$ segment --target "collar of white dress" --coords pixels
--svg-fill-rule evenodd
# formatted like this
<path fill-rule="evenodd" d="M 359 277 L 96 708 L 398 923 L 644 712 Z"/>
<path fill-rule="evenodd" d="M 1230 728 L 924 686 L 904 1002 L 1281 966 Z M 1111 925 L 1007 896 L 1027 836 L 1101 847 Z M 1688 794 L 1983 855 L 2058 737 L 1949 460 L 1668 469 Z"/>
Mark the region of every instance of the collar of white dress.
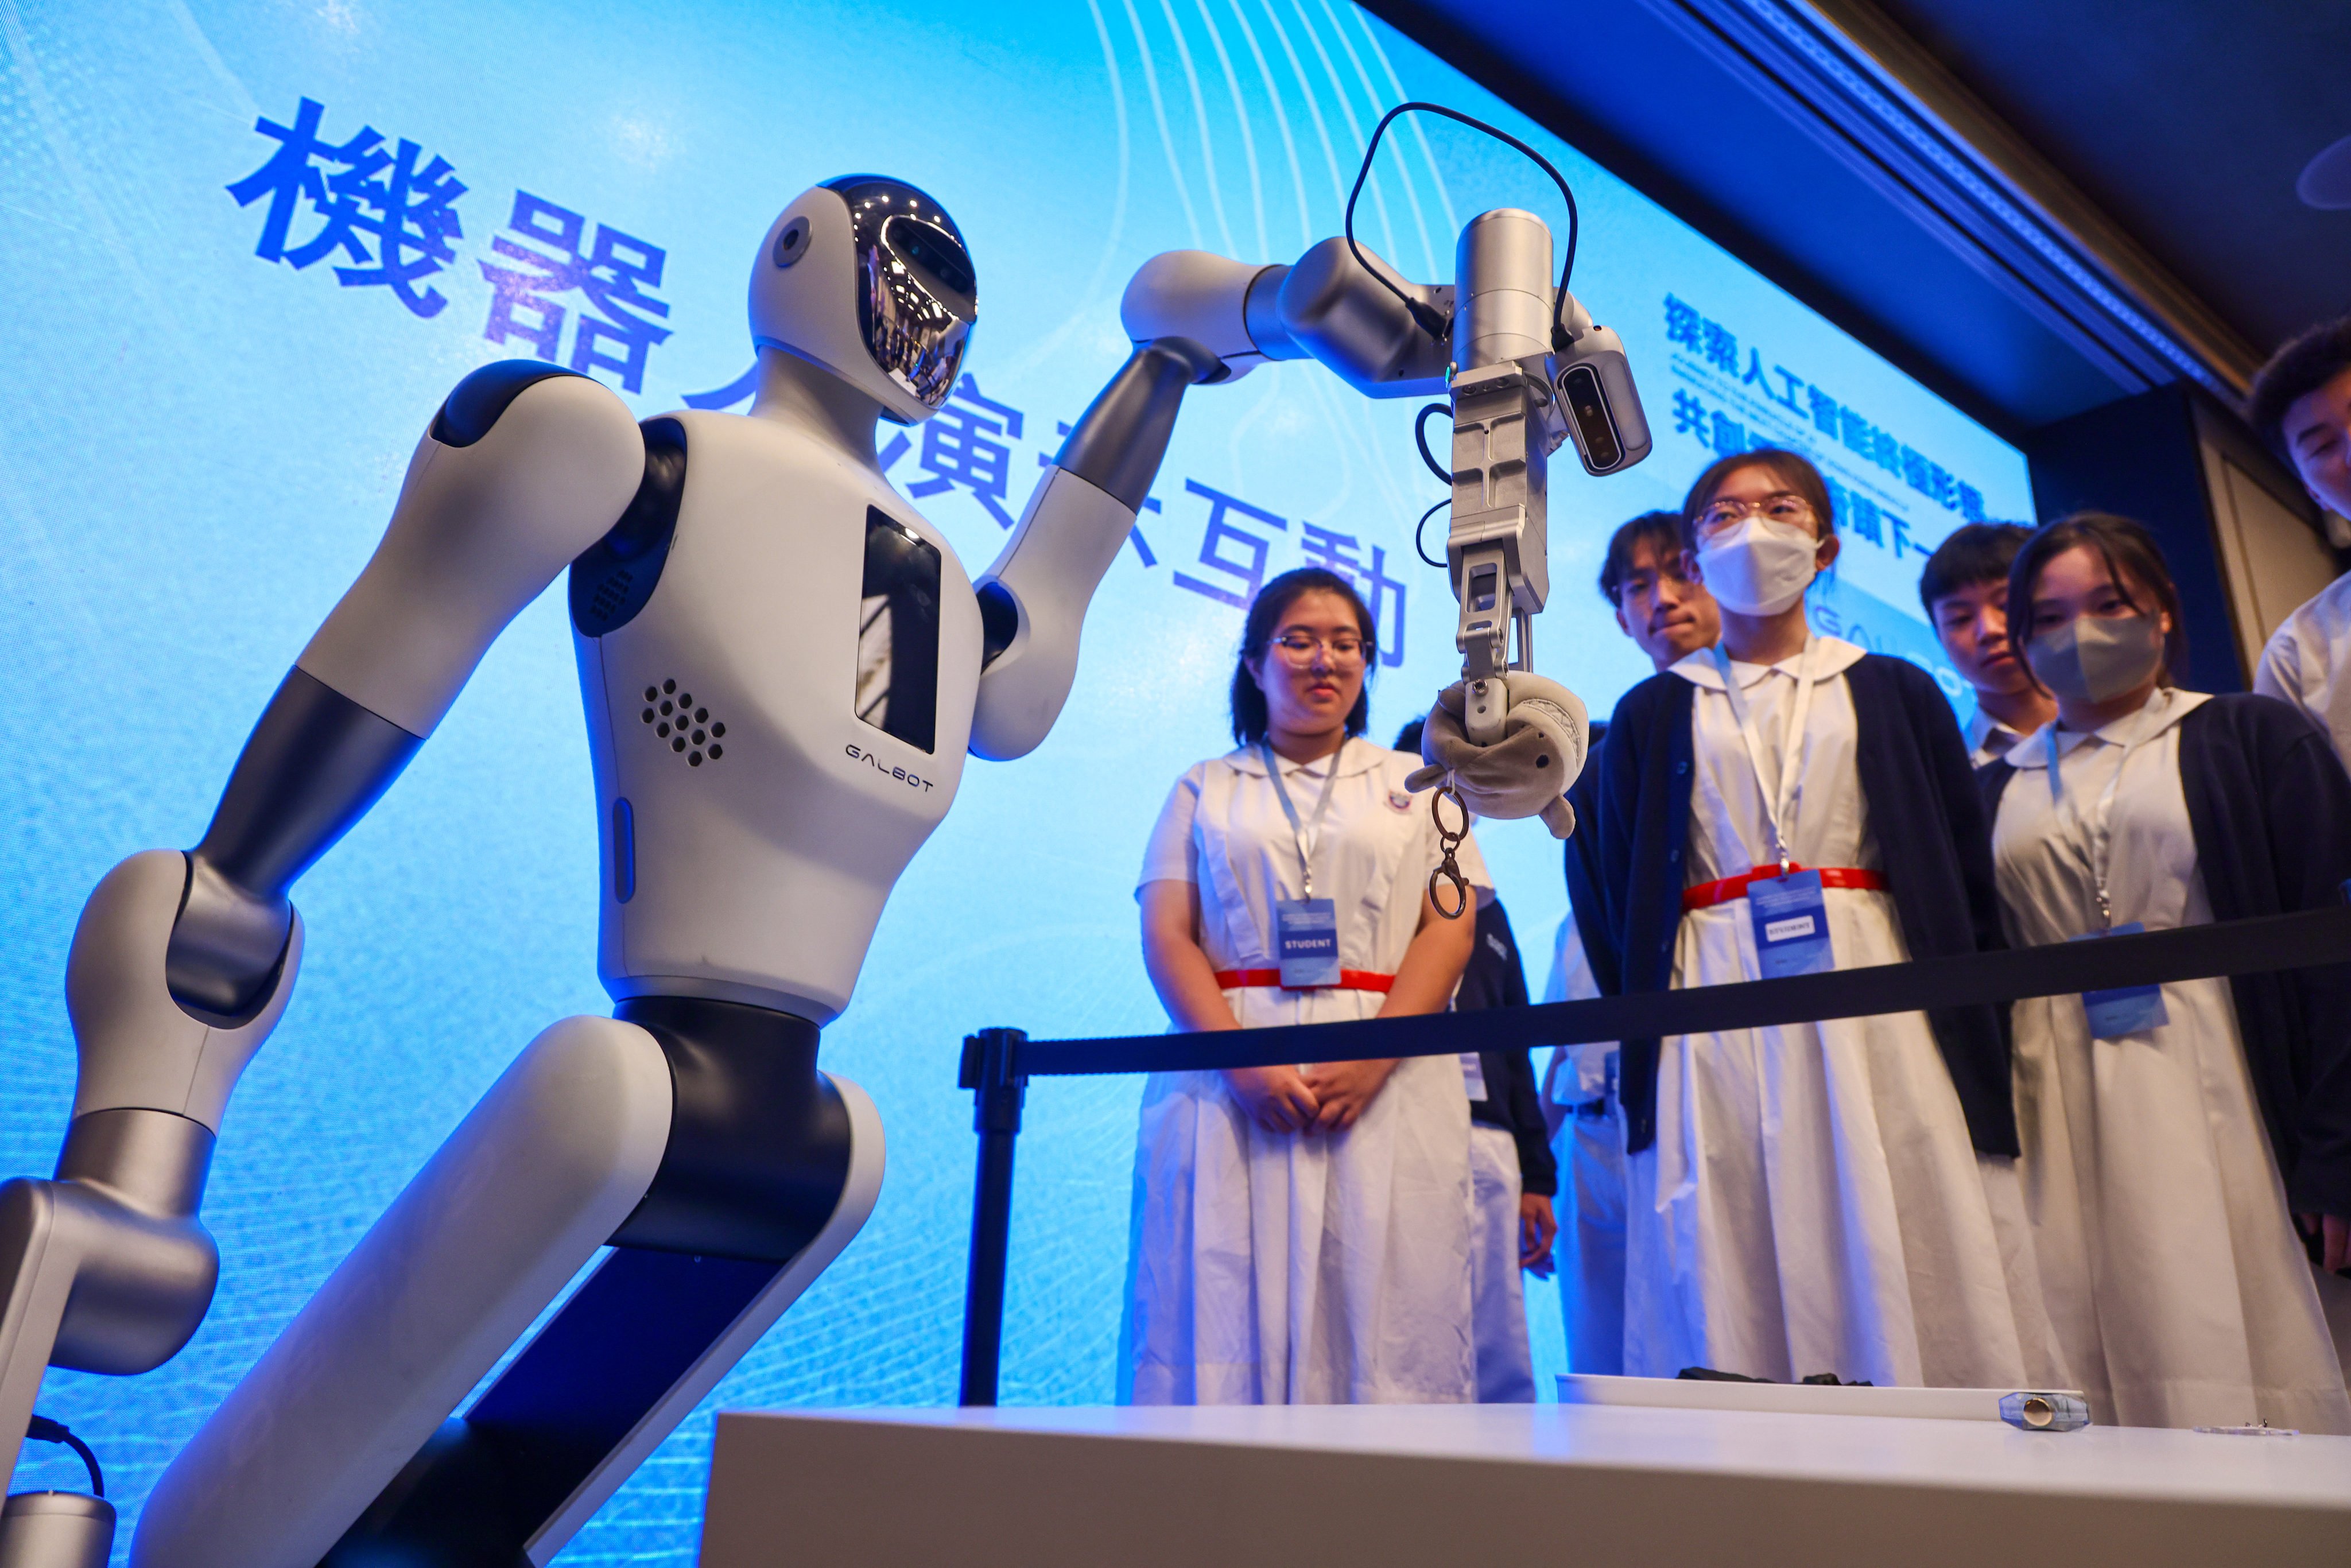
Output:
<path fill-rule="evenodd" d="M 1864 656 L 1865 649 L 1837 638 L 1824 635 L 1814 639 L 1818 651 L 1813 673 L 1817 680 L 1843 673 Z M 1671 673 L 1702 688 L 1720 692 L 1727 688 L 1710 649 L 1698 649 L 1669 667 Z M 1795 679 L 1802 656 L 1799 654 L 1769 665 L 1747 664 L 1734 659 L 1730 664 L 1742 690 L 1750 688 L 1776 670 Z"/>
<path fill-rule="evenodd" d="M 1970 750 L 1982 748 L 1996 733 L 2009 736 L 2008 749 L 2012 751 L 2015 746 L 2023 739 L 2024 736 L 1979 707 L 1970 719 L 1964 734 Z"/>
<path fill-rule="evenodd" d="M 2041 768 L 2049 766 L 2053 752 L 2059 758 L 2090 740 L 2115 746 L 2154 740 L 2210 698 L 2210 695 L 2158 686 L 2143 708 L 2091 732 L 2061 730 L 2053 720 L 2012 747 L 2004 759 L 2014 768 Z"/>
<path fill-rule="evenodd" d="M 1373 770 L 1391 753 L 1358 737 L 1348 738 L 1338 754 L 1339 777 L 1351 777 Z M 1266 776 L 1262 756 L 1255 745 L 1235 749 L 1224 758 L 1226 764 L 1237 771 L 1257 777 Z M 1323 759 L 1303 765 L 1283 759 L 1284 777 L 1298 775 L 1318 779 L 1325 777 Z"/>

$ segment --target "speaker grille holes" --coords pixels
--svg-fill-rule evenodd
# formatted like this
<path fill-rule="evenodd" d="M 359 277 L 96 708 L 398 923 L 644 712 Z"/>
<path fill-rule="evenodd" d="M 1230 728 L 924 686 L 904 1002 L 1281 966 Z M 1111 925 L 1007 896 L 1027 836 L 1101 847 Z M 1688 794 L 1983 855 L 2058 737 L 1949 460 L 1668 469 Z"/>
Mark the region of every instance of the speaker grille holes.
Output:
<path fill-rule="evenodd" d="M 645 705 L 641 713 L 641 722 L 653 727 L 656 742 L 665 742 L 672 755 L 684 756 L 688 766 L 699 768 L 705 760 L 715 762 L 724 754 L 718 741 L 727 733 L 725 722 L 713 720 L 708 706 L 697 706 L 691 692 L 679 690 L 679 682 L 673 678 L 645 687 Z"/>

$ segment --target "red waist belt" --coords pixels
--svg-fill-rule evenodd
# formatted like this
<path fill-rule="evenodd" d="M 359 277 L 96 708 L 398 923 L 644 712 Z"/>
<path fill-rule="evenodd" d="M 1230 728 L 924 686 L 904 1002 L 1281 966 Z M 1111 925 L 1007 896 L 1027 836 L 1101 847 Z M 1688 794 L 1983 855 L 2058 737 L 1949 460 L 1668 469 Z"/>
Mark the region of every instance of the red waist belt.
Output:
<path fill-rule="evenodd" d="M 1752 883 L 1778 879 L 1784 873 L 1778 866 L 1764 866 L 1739 875 L 1690 886 L 1683 891 L 1681 903 L 1685 914 L 1746 897 Z M 1788 873 L 1817 869 L 1823 888 L 1886 892 L 1888 884 L 1881 873 L 1868 869 L 1831 867 L 1811 868 L 1792 864 L 1786 869 Z"/>
<path fill-rule="evenodd" d="M 1351 969 L 1341 969 L 1338 983 L 1328 987 L 1300 988 L 1305 989 L 1334 989 L 1384 993 L 1391 989 L 1395 976 Z M 1214 977 L 1221 988 L 1280 988 L 1280 977 L 1279 968 L 1217 971 Z"/>

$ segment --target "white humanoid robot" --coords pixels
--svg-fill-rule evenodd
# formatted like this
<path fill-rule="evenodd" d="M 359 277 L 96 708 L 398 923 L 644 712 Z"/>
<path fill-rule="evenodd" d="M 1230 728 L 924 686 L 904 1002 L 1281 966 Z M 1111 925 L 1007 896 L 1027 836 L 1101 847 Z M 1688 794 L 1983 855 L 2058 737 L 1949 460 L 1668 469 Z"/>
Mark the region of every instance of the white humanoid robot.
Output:
<path fill-rule="evenodd" d="M 148 1499 L 131 1558 L 152 1568 L 308 1568 L 316 1563 L 544 1563 L 849 1241 L 872 1210 L 883 1172 L 882 1127 L 862 1092 L 817 1070 L 819 1029 L 844 1009 L 891 887 L 953 801 L 967 754 L 1015 758 L 1042 740 L 1070 691 L 1084 608 L 1134 526 L 1188 385 L 1244 371 L 1183 339 L 1143 342 L 1075 427 L 998 560 L 975 588 L 946 540 L 877 471 L 874 423 L 925 420 L 949 395 L 976 314 L 974 270 L 954 222 L 904 183 L 856 175 L 808 190 L 778 217 L 758 249 L 748 300 L 762 382 L 749 416 L 693 412 L 638 422 L 597 382 L 536 361 L 486 366 L 453 391 L 419 444 L 381 546 L 298 660 L 255 728 L 199 846 L 132 855 L 98 885 L 75 932 L 67 985 L 81 1071 L 57 1178 L 0 1186 L 0 1460 L 12 1464 L 46 1364 L 137 1374 L 174 1355 L 208 1308 L 218 1260 L 195 1211 L 233 1083 L 287 1005 L 304 946 L 288 888 L 394 780 L 507 622 L 566 570 L 599 800 L 602 897 L 600 968 L 617 1011 L 557 1022 L 528 1047 L 208 1420 Z M 112 1513 L 97 1499 L 30 1494 L 0 1522 L 0 1559 L 17 1568 L 104 1563 Z M 614 1250 L 461 1418 L 454 1409 L 607 1242 Z"/>
<path fill-rule="evenodd" d="M 888 893 L 955 798 L 966 754 L 1015 758 L 1041 742 L 1071 690 L 1085 607 L 1135 522 L 1189 385 L 1231 380 L 1267 360 L 1315 358 L 1374 397 L 1452 390 L 1456 420 L 1450 545 L 1466 666 L 1442 773 L 1485 811 L 1547 817 L 1583 762 L 1582 705 L 1528 669 L 1526 624 L 1543 599 L 1543 457 L 1571 433 L 1595 474 L 1637 462 L 1649 442 L 1620 346 L 1549 284 L 1550 231 L 1526 213 L 1487 213 L 1463 231 L 1458 287 L 1411 285 L 1347 239 L 1323 241 L 1290 267 L 1173 252 L 1144 265 L 1122 305 L 1134 352 L 1074 426 L 996 563 L 973 585 L 946 542 L 879 474 L 874 422 L 920 423 L 949 395 L 976 314 L 974 271 L 956 225 L 930 197 L 899 181 L 852 175 L 807 191 L 776 220 L 756 256 L 748 301 L 761 382 L 749 416 L 693 411 L 638 423 L 596 382 L 537 361 L 488 365 L 453 390 L 418 445 L 384 539 L 261 715 L 198 847 L 132 855 L 94 890 L 72 942 L 67 990 L 81 1066 L 56 1177 L 0 1185 L 0 1461 L 12 1464 L 47 1365 L 136 1375 L 176 1354 L 209 1307 L 218 1256 L 196 1217 L 214 1137 L 235 1081 L 287 1007 L 305 943 L 289 887 L 391 786 L 506 624 L 565 570 L 600 804 L 602 975 L 616 1014 L 559 1021 L 529 1044 L 207 1421 L 150 1495 L 131 1553 L 138 1568 L 287 1568 L 544 1563 L 844 1247 L 872 1208 L 883 1170 L 882 1127 L 862 1092 L 817 1070 L 818 1033 L 848 1002 Z M 11 1500 L 0 1527 L 5 1568 L 95 1568 L 106 1561 L 113 1512 L 98 1498 L 40 1492 Z M 613 1250 L 460 1416 L 457 1406 L 606 1244 Z"/>

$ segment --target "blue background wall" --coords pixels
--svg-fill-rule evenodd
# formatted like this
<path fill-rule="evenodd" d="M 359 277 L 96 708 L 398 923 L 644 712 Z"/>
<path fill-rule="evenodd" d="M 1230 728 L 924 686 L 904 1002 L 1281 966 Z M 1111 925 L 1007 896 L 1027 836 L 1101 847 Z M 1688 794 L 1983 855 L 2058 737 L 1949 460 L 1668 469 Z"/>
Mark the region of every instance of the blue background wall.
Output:
<path fill-rule="evenodd" d="M 813 180 L 872 168 L 925 186 L 957 216 L 977 261 L 982 313 L 956 427 L 1002 466 L 956 471 L 919 430 L 890 467 L 977 571 L 1003 538 L 989 501 L 1017 514 L 1041 456 L 1123 358 L 1117 295 L 1143 258 L 1181 246 L 1281 261 L 1333 231 L 1365 136 L 1384 106 L 1413 95 L 1485 114 L 1545 147 L 1575 183 L 1584 226 L 1576 291 L 1633 352 L 1659 449 L 1617 480 L 1558 479 L 1541 664 L 1604 712 L 1646 668 L 1589 586 L 1609 528 L 1678 495 L 1713 453 L 1772 439 L 1814 449 L 1860 507 L 1822 624 L 1933 664 L 1912 591 L 1919 557 L 1970 508 L 2032 515 L 2022 458 L 1740 265 L 1380 25 L 1328 0 L 1167 0 L 566 6 L 529 0 L 0 2 L 0 289 L 9 319 L 0 395 L 0 640 L 14 693 L 0 719 L 0 1172 L 46 1172 L 70 1102 L 73 1060 L 60 978 L 78 904 L 105 868 L 138 848 L 193 843 L 253 716 L 374 544 L 415 439 L 448 387 L 475 363 L 533 350 L 485 340 L 495 292 L 483 271 L 522 191 L 664 255 L 634 407 L 647 416 L 732 383 L 750 364 L 741 299 L 753 247 L 776 211 Z M 1280 366 L 1192 398 L 1143 532 L 1104 585 L 1066 716 L 1032 758 L 972 768 L 956 810 L 901 884 L 827 1063 L 871 1090 L 891 1131 L 890 1180 L 864 1237 L 723 1386 L 714 1405 L 939 1403 L 952 1399 L 971 1152 L 967 1102 L 952 1088 L 959 1036 L 994 1021 L 1047 1035 L 1159 1028 L 1135 950 L 1131 874 L 1172 778 L 1226 744 L 1220 705 L 1240 612 L 1176 577 L 1241 597 L 1252 560 L 1270 574 L 1335 548 L 1403 590 L 1374 695 L 1374 735 L 1391 735 L 1456 668 L 1442 577 L 1413 562 L 1408 527 L 1437 493 L 1411 449 L 1409 404 L 1365 405 L 1312 366 Z M 550 1019 L 607 1007 L 595 980 L 592 805 L 559 590 L 522 614 L 399 786 L 297 892 L 312 936 L 298 997 L 231 1107 L 205 1211 L 225 1256 L 220 1297 L 188 1351 L 144 1380 L 53 1374 L 42 1405 L 96 1440 L 132 1513 L 156 1471 L 518 1048 Z M 1037 1087 L 1024 1145 L 1004 1388 L 1009 1402 L 1103 1402 L 1112 1391 L 1136 1084 L 1107 1080 Z M 376 287 L 257 256 L 267 197 L 242 208 L 225 188 L 263 167 L 307 96 L 338 146 L 369 126 L 464 184 L 430 316 Z M 1416 277 L 1444 277 L 1459 223 L 1499 204 L 1564 218 L 1546 183 L 1509 152 L 1438 121 L 1394 131 L 1359 214 L 1360 236 Z M 705 1408 L 565 1553 L 569 1563 L 690 1561 L 710 1426 Z M 1542 953 L 1563 910 L 1556 847 L 1533 823 L 1479 830 L 1526 947 Z M 1245 502 L 1217 551 L 1239 574 L 1201 561 L 1214 497 Z M 1538 1360 L 1560 1368 L 1556 1302 L 1535 1291 Z M 57 1450 L 34 1450 L 18 1482 L 71 1481 Z M 570 360 L 587 296 L 571 292 L 555 352 Z M 300 202 L 289 246 L 321 226 Z"/>

